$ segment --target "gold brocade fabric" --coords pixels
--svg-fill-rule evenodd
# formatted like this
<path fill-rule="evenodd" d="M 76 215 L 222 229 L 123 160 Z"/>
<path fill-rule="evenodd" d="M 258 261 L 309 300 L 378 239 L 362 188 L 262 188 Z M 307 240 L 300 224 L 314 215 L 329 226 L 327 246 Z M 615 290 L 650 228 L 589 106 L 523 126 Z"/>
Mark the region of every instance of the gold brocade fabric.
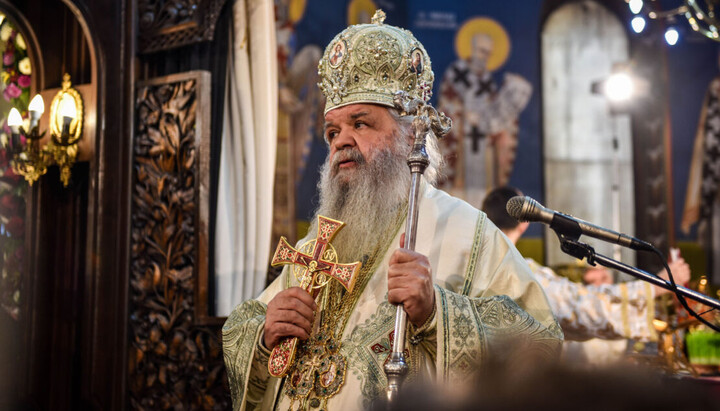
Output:
<path fill-rule="evenodd" d="M 533 280 L 527 264 L 505 236 L 479 210 L 424 183 L 420 196 L 416 251 L 429 258 L 435 285 L 436 314 L 433 321 L 418 329 L 409 326 L 406 348 L 410 372 L 407 382 L 417 379 L 448 383 L 467 381 L 479 364 L 504 353 L 507 341 L 525 341 L 546 358 L 557 358 L 561 349 L 562 334 L 539 284 Z M 344 381 L 338 392 L 325 400 L 309 396 L 303 407 L 312 410 L 323 408 L 330 411 L 367 409 L 375 399 L 384 394 L 387 383 L 383 368 L 391 350 L 393 335 L 395 307 L 387 302 L 387 273 L 389 260 L 404 228 L 400 227 L 394 235 L 390 235 L 385 249 L 379 253 L 373 268 L 363 279 L 366 283 L 352 299 L 349 311 L 342 315 L 344 325 L 335 327 L 334 346 L 327 348 L 327 355 L 338 353 L 345 359 L 347 368 L 342 374 Z M 223 328 L 223 347 L 235 410 L 255 409 L 284 411 L 302 405 L 285 392 L 286 381 L 268 376 L 266 350 L 259 344 L 263 325 L 264 307 L 277 293 L 297 282 L 285 271 L 258 299 L 246 302 L 235 309 Z M 315 371 L 315 376 L 329 386 L 334 382 L 327 373 Z M 346 298 L 337 294 L 327 296 L 331 300 Z M 317 362 L 316 369 L 330 370 Z M 328 301 L 329 312 L 335 305 Z M 338 361 L 335 366 L 336 371 L 342 364 Z"/>

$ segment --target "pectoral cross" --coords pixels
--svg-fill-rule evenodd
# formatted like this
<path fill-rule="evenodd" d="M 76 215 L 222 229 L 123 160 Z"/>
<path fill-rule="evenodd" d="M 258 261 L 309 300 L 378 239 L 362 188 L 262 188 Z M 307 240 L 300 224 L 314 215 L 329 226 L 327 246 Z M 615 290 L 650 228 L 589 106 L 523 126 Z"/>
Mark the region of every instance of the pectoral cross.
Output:
<path fill-rule="evenodd" d="M 318 227 L 317 238 L 305 244 L 298 251 L 288 243 L 285 237 L 281 237 L 273 258 L 270 265 L 275 266 L 292 264 L 301 267 L 302 273 L 297 276 L 301 288 L 315 296 L 314 292 L 325 286 L 332 279 L 337 280 L 348 292 L 352 291 L 361 263 L 357 262 L 346 264 L 337 263 L 337 255 L 330 242 L 340 229 L 344 226 L 343 222 L 318 215 Z M 298 342 L 296 337 L 283 339 L 273 350 L 269 359 L 268 368 L 271 375 L 275 377 L 284 377 L 294 363 Z M 311 247 L 311 249 L 307 254 L 300 251 Z"/>

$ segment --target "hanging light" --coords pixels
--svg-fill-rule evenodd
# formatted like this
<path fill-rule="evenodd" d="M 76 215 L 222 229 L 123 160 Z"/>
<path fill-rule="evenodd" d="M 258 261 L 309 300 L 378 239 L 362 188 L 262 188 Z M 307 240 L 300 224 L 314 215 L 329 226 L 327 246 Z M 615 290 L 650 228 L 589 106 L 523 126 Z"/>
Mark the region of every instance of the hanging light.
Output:
<path fill-rule="evenodd" d="M 644 5 L 643 0 L 630 0 L 628 3 L 630 9 L 633 14 L 637 14 L 642 10 L 643 6 Z"/>
<path fill-rule="evenodd" d="M 634 32 L 639 34 L 643 31 L 646 25 L 646 20 L 641 16 L 635 16 L 631 21 L 631 26 Z"/>
<path fill-rule="evenodd" d="M 679 38 L 679 34 L 676 28 L 672 26 L 669 26 L 665 32 L 664 36 L 666 41 L 668 45 L 673 46 L 676 44 Z"/>

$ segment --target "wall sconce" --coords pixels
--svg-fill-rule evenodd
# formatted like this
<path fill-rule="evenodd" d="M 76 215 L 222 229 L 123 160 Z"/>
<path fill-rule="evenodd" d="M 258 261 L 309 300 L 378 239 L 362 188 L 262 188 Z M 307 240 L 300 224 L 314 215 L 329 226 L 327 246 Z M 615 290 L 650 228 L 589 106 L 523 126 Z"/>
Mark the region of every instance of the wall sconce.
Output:
<path fill-rule="evenodd" d="M 71 174 L 71 169 L 76 159 L 78 150 L 78 142 L 82 136 L 83 118 L 84 111 L 82 98 L 76 89 L 72 88 L 69 73 L 63 76 L 62 88 L 53 98 L 50 109 L 49 127 L 51 136 L 50 140 L 44 147 L 40 147 L 40 141 L 46 132 L 39 133 L 39 121 L 44 111 L 44 103 L 40 95 L 36 95 L 32 100 L 29 106 L 29 127 L 27 131 L 22 127 L 23 121 L 18 109 L 12 108 L 8 118 L 8 125 L 11 129 L 10 150 L 12 154 L 12 167 L 17 174 L 23 175 L 30 185 L 47 171 L 47 167 L 54 164 L 59 166 L 61 172 L 60 177 L 65 187 L 68 185 Z"/>

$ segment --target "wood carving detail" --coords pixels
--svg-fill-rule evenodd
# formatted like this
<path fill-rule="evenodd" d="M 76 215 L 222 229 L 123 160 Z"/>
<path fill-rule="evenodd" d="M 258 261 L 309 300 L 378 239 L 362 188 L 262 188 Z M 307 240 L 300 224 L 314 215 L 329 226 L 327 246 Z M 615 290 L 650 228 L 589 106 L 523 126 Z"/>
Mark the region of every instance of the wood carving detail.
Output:
<path fill-rule="evenodd" d="M 219 326 L 197 326 L 194 320 L 195 290 L 198 266 L 207 262 L 199 260 L 198 243 L 203 225 L 199 221 L 199 185 L 201 140 L 210 136 L 202 136 L 197 123 L 201 121 L 198 79 L 184 74 L 185 79 L 144 86 L 138 90 L 136 104 L 137 125 L 134 152 L 133 206 L 131 235 L 130 322 L 129 383 L 131 407 L 135 409 L 230 409 L 230 399 L 223 359 Z M 209 80 L 203 87 L 210 87 Z"/>
<path fill-rule="evenodd" d="M 213 40 L 216 23 L 225 0 L 139 0 L 138 5 L 140 37 L 139 49 L 141 53 L 147 53 L 169 49 L 199 42 Z"/>

